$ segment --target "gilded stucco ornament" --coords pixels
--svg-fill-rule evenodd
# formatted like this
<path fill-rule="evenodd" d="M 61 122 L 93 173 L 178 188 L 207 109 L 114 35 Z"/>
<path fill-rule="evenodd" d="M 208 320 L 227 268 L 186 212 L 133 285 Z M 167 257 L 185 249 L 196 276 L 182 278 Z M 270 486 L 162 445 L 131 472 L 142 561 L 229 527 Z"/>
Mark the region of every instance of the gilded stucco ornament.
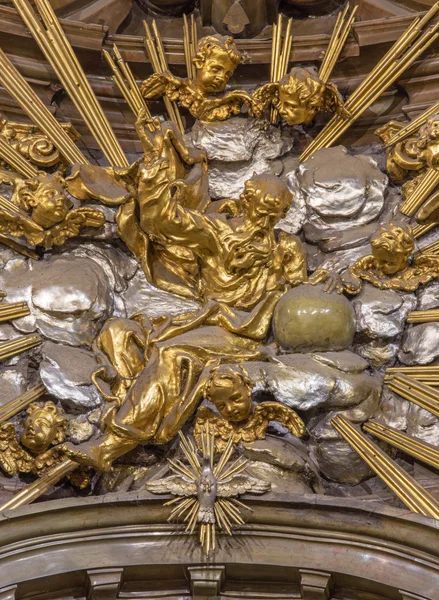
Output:
<path fill-rule="evenodd" d="M 66 436 L 67 425 L 68 421 L 53 402 L 48 401 L 42 406 L 36 403 L 30 404 L 27 410 L 27 415 L 22 434 L 18 440 L 16 429 L 13 423 L 7 422 L 0 426 L 0 467 L 6 474 L 11 476 L 19 472 L 28 472 L 39 473 L 41 469 L 37 459 L 46 452 L 50 446 L 54 446 L 63 442 Z"/>
<path fill-rule="evenodd" d="M 237 90 L 218 96 L 224 92 L 226 85 L 243 58 L 232 37 L 217 35 L 203 37 L 198 43 L 197 49 L 192 61 L 195 68 L 195 78 L 182 79 L 173 75 L 169 72 L 157 73 L 152 75 L 142 83 L 141 92 L 145 99 L 149 99 L 164 96 L 188 109 L 193 116 L 203 121 L 225 120 L 234 115 L 239 114 L 243 105 L 250 106 L 252 102 L 248 92 Z"/>
<path fill-rule="evenodd" d="M 17 151 L 27 160 L 38 168 L 47 168 L 56 167 L 60 170 L 65 169 L 66 165 L 65 159 L 52 141 L 35 125 L 9 121 L 0 112 L 0 136 L 5 139 L 12 148 Z M 70 124 L 65 124 L 61 126 L 72 141 L 79 141 L 79 135 Z M 3 163 L 0 158 L 0 166 L 7 167 L 7 163 Z"/>
<path fill-rule="evenodd" d="M 260 495 L 270 491 L 270 483 L 248 475 L 245 471 L 248 461 L 240 457 L 231 464 L 230 459 L 234 450 L 232 438 L 229 438 L 216 462 L 214 458 L 214 437 L 207 423 L 199 435 L 201 449 L 201 458 L 190 439 L 186 438 L 180 433 L 180 447 L 188 464 L 175 460 L 168 459 L 174 475 L 161 479 L 149 481 L 146 485 L 147 490 L 157 494 L 172 494 L 178 497 L 164 505 L 176 505 L 168 520 L 182 520 L 187 524 L 186 531 L 191 534 L 199 527 L 199 540 L 207 556 L 216 549 L 216 527 L 232 536 L 233 526 L 244 524 L 241 514 L 242 508 L 246 508 L 243 503 L 235 500 L 236 496 L 248 493 Z"/>
<path fill-rule="evenodd" d="M 104 214 L 97 209 L 90 207 L 73 208 L 72 202 L 67 195 L 67 183 L 60 173 L 49 174 L 41 172 L 33 178 L 27 179 L 16 177 L 13 184 L 13 192 L 11 200 L 0 197 L 0 232 L 18 238 L 23 238 L 32 245 L 41 245 L 47 248 L 57 245 L 62 245 L 67 239 L 77 236 L 84 227 L 100 228 L 105 222 Z"/>
<path fill-rule="evenodd" d="M 205 398 L 214 405 L 218 413 L 205 406 L 199 408 L 194 425 L 194 436 L 198 447 L 202 449 L 202 439 L 207 425 L 215 439 L 215 452 L 223 452 L 230 438 L 234 444 L 264 439 L 268 425 L 272 421 L 277 421 L 287 428 L 290 433 L 301 438 L 305 432 L 305 425 L 295 411 L 278 402 L 263 402 L 254 406 L 252 400 L 252 389 L 254 385 L 245 369 L 239 365 L 221 365 L 212 369 L 204 392 Z"/>
<path fill-rule="evenodd" d="M 414 292 L 421 286 L 439 277 L 439 256 L 423 255 L 415 256 L 410 264 L 410 258 L 414 249 L 414 239 L 412 229 L 405 225 L 395 225 L 391 223 L 381 227 L 371 239 L 372 254 L 361 258 L 342 275 L 342 289 L 351 294 L 358 294 L 361 290 L 363 281 L 369 282 L 375 287 L 383 290 L 388 289 L 410 292 Z"/>
<path fill-rule="evenodd" d="M 281 118 L 290 126 L 309 123 L 313 120 L 318 112 L 331 112 L 347 119 L 350 113 L 345 109 L 342 97 L 334 83 L 322 81 L 314 68 L 295 67 L 277 83 L 269 83 L 257 89 L 252 95 L 251 112 L 257 117 L 262 117 L 268 109 L 273 108 L 277 110 Z"/>
<path fill-rule="evenodd" d="M 402 140 L 393 145 L 388 149 L 386 157 L 386 170 L 393 181 L 400 183 L 413 178 L 420 174 L 428 167 L 437 168 L 439 165 L 439 114 L 434 114 L 421 126 L 416 134 Z M 376 134 L 386 143 L 390 142 L 394 136 L 404 129 L 403 125 L 395 121 L 391 121 L 377 130 Z"/>

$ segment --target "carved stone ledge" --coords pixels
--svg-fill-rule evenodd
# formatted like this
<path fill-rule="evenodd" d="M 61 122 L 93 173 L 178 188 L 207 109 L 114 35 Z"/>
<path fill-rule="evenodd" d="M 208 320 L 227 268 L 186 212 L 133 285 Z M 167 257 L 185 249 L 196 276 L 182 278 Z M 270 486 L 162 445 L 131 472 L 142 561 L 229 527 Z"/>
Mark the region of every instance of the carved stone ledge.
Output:
<path fill-rule="evenodd" d="M 17 587 L 16 585 L 10 585 L 12 586 L 5 587 L 1 589 L 0 590 L 0 600 L 15 600 L 15 594 Z"/>
<path fill-rule="evenodd" d="M 191 592 L 193 600 L 205 600 L 217 598 L 221 591 L 221 587 L 225 577 L 225 566 L 201 566 L 199 567 L 188 567 L 188 571 L 191 585 Z"/>
<path fill-rule="evenodd" d="M 427 600 L 426 597 L 422 596 L 416 594 L 401 590 L 399 590 L 401 597 L 402 600 Z"/>
<path fill-rule="evenodd" d="M 301 579 L 300 582 L 302 600 L 328 600 L 330 597 L 333 583 L 331 573 L 320 571 L 299 569 Z"/>
<path fill-rule="evenodd" d="M 121 568 L 108 568 L 106 569 L 99 569 L 87 571 L 86 592 L 86 600 L 116 600 L 118 596 L 122 579 L 123 569 Z"/>

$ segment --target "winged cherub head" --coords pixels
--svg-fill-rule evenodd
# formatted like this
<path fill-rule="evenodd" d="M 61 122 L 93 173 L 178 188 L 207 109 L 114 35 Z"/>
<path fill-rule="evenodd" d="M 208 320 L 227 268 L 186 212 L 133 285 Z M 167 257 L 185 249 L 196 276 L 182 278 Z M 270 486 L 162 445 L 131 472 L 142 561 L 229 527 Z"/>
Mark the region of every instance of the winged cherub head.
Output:
<path fill-rule="evenodd" d="M 198 45 L 197 52 L 193 59 L 197 71 L 195 83 L 202 94 L 206 95 L 223 92 L 230 78 L 241 61 L 242 57 L 236 46 L 234 39 L 229 36 L 214 35 L 205 37 L 201 39 Z"/>
<path fill-rule="evenodd" d="M 44 452 L 53 444 L 58 444 L 64 442 L 68 420 L 59 413 L 55 404 L 49 401 L 42 406 L 34 403 L 30 405 L 27 411 L 28 416 L 24 425 L 24 430 L 20 438 L 21 444 L 37 455 Z"/>
<path fill-rule="evenodd" d="M 384 274 L 389 276 L 406 269 L 409 263 L 409 259 L 414 249 L 414 240 L 412 231 L 409 226 L 401 225 L 397 226 L 391 223 L 380 228 L 371 239 L 372 253 L 374 257 L 376 265 Z"/>
<path fill-rule="evenodd" d="M 253 411 L 253 405 L 251 395 L 253 385 L 245 369 L 238 365 L 230 365 L 224 364 L 212 369 L 210 376 L 206 384 L 205 393 L 205 397 L 214 404 L 218 411 L 225 420 L 235 423 L 240 423 L 248 419 L 251 415 Z"/>
<path fill-rule="evenodd" d="M 18 183 L 14 193 L 13 201 L 21 207 L 31 214 L 32 220 L 43 228 L 48 229 L 63 221 L 72 207 L 72 203 L 68 198 L 65 192 L 66 185 L 63 177 L 58 173 L 52 174 L 40 174 L 33 178 L 22 181 Z"/>
<path fill-rule="evenodd" d="M 309 123 L 313 120 L 317 112 L 329 110 L 338 114 L 346 114 L 341 97 L 335 85 L 329 82 L 325 83 L 319 78 L 316 70 L 312 68 L 295 67 L 279 81 L 279 99 L 273 103 L 282 118 L 290 125 Z"/>
<path fill-rule="evenodd" d="M 439 166 L 439 114 L 433 114 L 420 129 L 417 144 L 420 152 L 419 155 L 429 167 L 436 168 Z"/>

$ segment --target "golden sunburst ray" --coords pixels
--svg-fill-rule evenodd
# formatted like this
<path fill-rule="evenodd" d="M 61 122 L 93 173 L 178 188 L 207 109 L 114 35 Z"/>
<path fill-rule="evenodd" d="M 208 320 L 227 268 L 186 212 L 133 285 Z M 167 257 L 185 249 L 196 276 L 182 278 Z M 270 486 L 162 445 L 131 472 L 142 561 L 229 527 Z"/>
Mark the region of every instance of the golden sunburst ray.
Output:
<path fill-rule="evenodd" d="M 322 81 L 326 83 L 329 79 L 336 64 L 339 58 L 345 43 L 348 37 L 355 19 L 355 15 L 358 9 L 358 5 L 354 6 L 354 7 L 349 15 L 348 14 L 350 7 L 349 2 L 343 11 L 338 13 L 336 22 L 327 48 L 324 55 L 319 71 L 319 76 Z"/>
<path fill-rule="evenodd" d="M 313 153 L 322 148 L 327 148 L 333 145 L 338 138 L 373 104 L 383 92 L 395 82 L 398 78 L 438 37 L 439 22 L 431 24 L 439 10 L 439 3 L 435 3 L 423 18 L 417 17 L 349 97 L 345 104 L 345 108 L 351 114 L 348 119 L 335 115 L 307 147 L 300 157 L 301 162 L 307 160 Z"/>
<path fill-rule="evenodd" d="M 128 161 L 92 88 L 83 70 L 75 53 L 62 28 L 49 1 L 50 0 L 35 0 L 35 4 L 31 4 L 28 0 L 14 0 L 14 6 L 52 67 L 102 150 L 110 165 L 121 167 L 129 166 Z"/>
<path fill-rule="evenodd" d="M 155 73 L 165 73 L 169 71 L 168 63 L 166 57 L 163 42 L 154 19 L 152 22 L 152 33 L 147 21 L 144 20 L 145 37 L 144 42 L 148 57 Z M 176 123 L 182 133 L 184 133 L 184 127 L 181 118 L 178 105 L 175 101 L 172 101 L 165 97 L 163 99 L 166 109 L 171 120 Z"/>
<path fill-rule="evenodd" d="M 380 448 L 374 443 L 357 427 L 341 415 L 338 415 L 331 420 L 332 425 L 344 439 L 399 498 L 412 512 L 439 519 L 439 502 L 399 465 L 394 461 Z"/>

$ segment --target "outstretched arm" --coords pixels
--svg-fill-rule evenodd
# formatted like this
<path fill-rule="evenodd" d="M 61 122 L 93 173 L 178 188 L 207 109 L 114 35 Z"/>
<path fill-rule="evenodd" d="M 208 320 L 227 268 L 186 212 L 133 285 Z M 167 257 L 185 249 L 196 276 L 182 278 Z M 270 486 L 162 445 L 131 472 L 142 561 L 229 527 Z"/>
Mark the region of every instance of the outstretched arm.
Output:
<path fill-rule="evenodd" d="M 140 225 L 144 232 L 154 239 L 158 240 L 165 245 L 175 245 L 184 246 L 198 252 L 213 254 L 218 252 L 217 237 L 214 226 L 209 217 L 196 210 L 184 208 L 184 196 L 187 192 L 187 186 L 181 179 L 170 183 L 167 177 L 167 161 L 159 160 L 150 166 L 141 168 L 139 174 L 138 200 L 140 208 Z"/>

